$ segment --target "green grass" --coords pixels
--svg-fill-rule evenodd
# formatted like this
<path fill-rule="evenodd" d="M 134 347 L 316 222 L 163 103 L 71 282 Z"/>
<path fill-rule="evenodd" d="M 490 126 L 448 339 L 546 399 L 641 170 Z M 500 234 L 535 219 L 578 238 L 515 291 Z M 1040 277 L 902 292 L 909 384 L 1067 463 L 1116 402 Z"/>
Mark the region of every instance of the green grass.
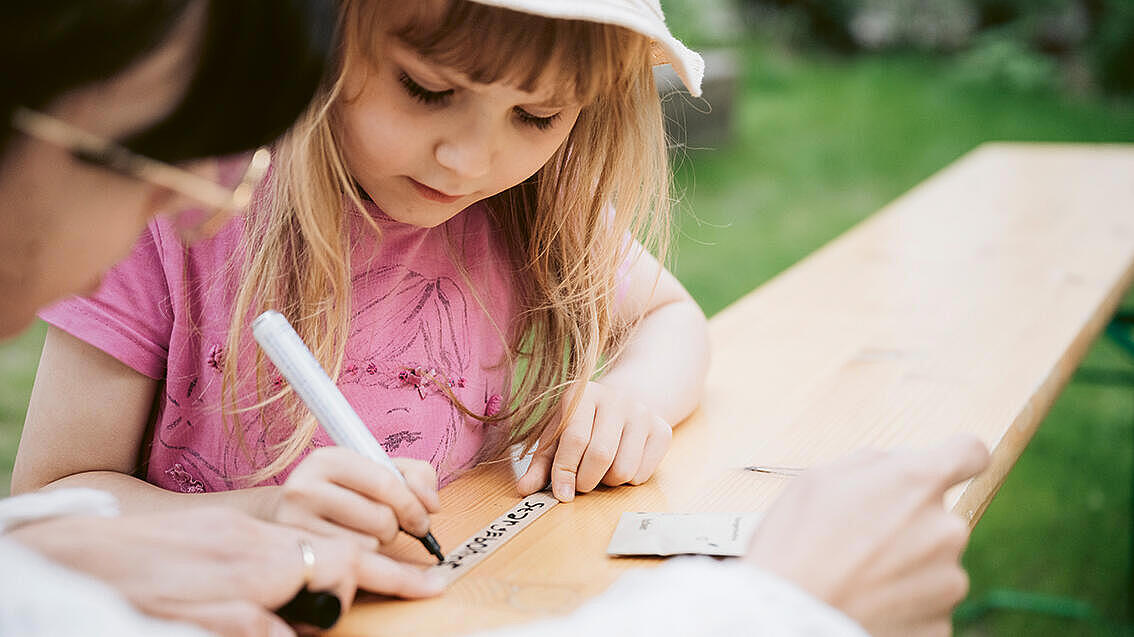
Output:
<path fill-rule="evenodd" d="M 0 496 L 8 494 L 12 467 L 20 435 L 44 337 L 45 326 L 38 322 L 16 338 L 0 347 Z"/>
<path fill-rule="evenodd" d="M 742 52 L 745 60 L 735 142 L 716 151 L 693 151 L 678 169 L 678 183 L 685 193 L 676 252 L 676 270 L 710 315 L 809 253 L 977 145 L 990 140 L 1103 142 L 1134 141 L 1134 106 L 1042 94 L 1017 94 L 996 88 L 967 85 L 956 79 L 947 61 L 908 56 L 843 60 L 799 56 L 752 44 Z M 1060 399 L 977 528 L 966 557 L 975 599 L 990 589 L 1009 588 L 1069 596 L 1086 601 L 1112 622 L 1131 622 L 1129 563 L 1132 456 L 1134 445 L 1134 386 L 1106 387 L 1075 381 Z M 0 490 L 4 490 L 43 333 L 38 327 L 0 350 Z M 1049 619 L 1039 615 L 999 611 L 957 626 L 960 635 L 1106 635 L 1092 624 Z M 1089 365 L 1134 370 L 1132 363 L 1113 346 L 1100 342 L 1089 355 Z"/>

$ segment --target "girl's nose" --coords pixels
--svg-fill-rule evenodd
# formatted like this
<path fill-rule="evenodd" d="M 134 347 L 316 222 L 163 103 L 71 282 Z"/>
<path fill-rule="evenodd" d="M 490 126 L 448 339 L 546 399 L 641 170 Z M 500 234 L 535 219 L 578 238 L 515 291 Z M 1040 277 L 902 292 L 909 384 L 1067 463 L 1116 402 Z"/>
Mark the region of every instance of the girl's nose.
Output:
<path fill-rule="evenodd" d="M 490 169 L 494 152 L 493 135 L 488 126 L 481 124 L 459 128 L 438 142 L 435 151 L 436 161 L 443 167 L 451 171 L 463 179 L 478 179 L 487 175 Z"/>

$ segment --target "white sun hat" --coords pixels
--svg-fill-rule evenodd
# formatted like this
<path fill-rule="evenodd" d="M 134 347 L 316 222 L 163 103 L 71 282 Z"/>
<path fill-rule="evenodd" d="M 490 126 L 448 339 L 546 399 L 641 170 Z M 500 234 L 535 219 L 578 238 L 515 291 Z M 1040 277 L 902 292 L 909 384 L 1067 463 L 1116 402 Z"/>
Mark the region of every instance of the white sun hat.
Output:
<path fill-rule="evenodd" d="M 655 44 L 655 62 L 670 63 L 692 96 L 700 97 L 705 64 L 701 56 L 688 48 L 671 34 L 666 24 L 659 0 L 471 0 L 477 3 L 550 18 L 589 21 L 620 26 L 634 31 L 652 39 Z"/>

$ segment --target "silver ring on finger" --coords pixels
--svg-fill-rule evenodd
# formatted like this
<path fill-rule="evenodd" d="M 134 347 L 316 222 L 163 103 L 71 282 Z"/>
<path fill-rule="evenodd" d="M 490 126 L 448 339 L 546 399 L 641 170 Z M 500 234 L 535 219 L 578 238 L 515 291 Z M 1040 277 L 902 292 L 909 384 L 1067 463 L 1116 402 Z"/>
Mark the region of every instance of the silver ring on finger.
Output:
<path fill-rule="evenodd" d="M 305 538 L 299 538 L 298 545 L 303 565 L 302 580 L 302 584 L 304 588 L 309 586 L 315 574 L 316 557 L 315 552 L 310 542 Z"/>

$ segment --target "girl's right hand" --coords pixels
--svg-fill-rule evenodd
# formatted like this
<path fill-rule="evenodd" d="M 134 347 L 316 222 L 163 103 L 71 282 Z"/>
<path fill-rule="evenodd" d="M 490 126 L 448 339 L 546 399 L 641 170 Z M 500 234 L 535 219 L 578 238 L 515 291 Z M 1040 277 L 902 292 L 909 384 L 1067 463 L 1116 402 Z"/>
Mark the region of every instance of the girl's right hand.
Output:
<path fill-rule="evenodd" d="M 353 540 L 365 551 L 374 551 L 396 539 L 399 528 L 418 537 L 425 535 L 430 529 L 429 514 L 440 510 L 436 475 L 431 465 L 424 461 L 405 459 L 394 460 L 405 479 L 405 484 L 390 470 L 344 447 L 324 447 L 313 452 L 299 464 L 280 488 L 271 520 L 305 529 L 327 537 L 345 537 Z"/>

